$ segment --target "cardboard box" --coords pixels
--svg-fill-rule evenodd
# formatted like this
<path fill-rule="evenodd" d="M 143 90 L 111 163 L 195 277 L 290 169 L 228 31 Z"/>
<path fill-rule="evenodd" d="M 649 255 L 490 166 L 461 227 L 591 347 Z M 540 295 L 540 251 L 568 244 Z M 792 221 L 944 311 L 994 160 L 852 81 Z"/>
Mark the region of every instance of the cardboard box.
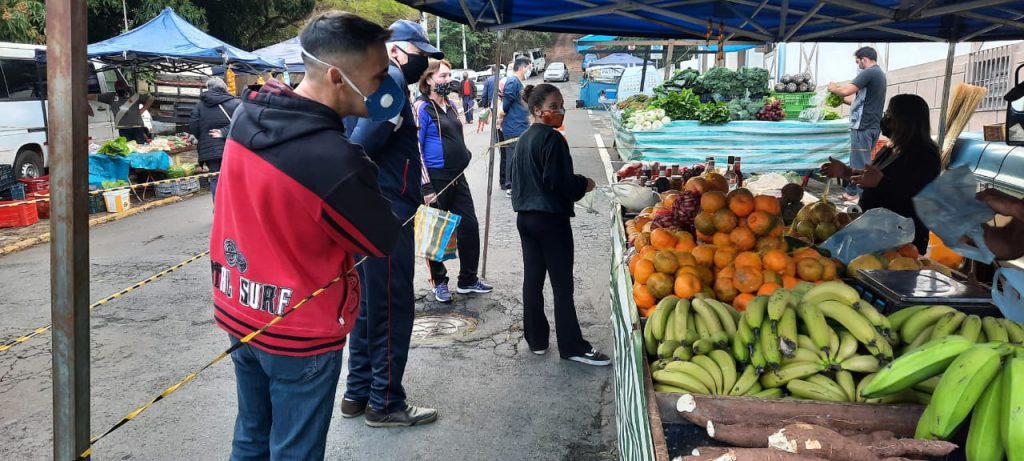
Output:
<path fill-rule="evenodd" d="M 996 124 L 985 125 L 983 128 L 984 140 L 992 142 L 1003 142 L 1006 140 L 1005 135 L 1005 123 L 1000 123 Z"/>

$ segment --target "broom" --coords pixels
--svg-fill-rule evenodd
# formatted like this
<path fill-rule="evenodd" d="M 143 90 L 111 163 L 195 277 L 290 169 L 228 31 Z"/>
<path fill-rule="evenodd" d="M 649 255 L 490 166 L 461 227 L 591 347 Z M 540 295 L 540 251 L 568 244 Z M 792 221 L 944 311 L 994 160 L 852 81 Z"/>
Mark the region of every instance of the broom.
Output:
<path fill-rule="evenodd" d="M 961 83 L 954 87 L 953 92 L 947 114 L 945 126 L 945 137 L 941 152 L 941 165 L 944 170 L 950 161 L 953 148 L 957 139 L 988 92 L 987 88 Z"/>

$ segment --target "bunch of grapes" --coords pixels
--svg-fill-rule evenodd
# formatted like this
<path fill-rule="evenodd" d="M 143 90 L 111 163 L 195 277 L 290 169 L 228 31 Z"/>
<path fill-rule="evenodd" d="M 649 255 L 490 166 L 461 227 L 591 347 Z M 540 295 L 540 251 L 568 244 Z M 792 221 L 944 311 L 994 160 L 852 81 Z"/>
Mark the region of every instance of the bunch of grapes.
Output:
<path fill-rule="evenodd" d="M 700 164 L 693 166 L 689 168 L 684 168 L 682 175 L 684 183 L 690 179 L 699 176 L 703 174 L 705 170 L 705 166 Z"/>
<path fill-rule="evenodd" d="M 782 102 L 777 99 L 771 99 L 756 115 L 757 120 L 766 121 L 782 121 L 785 117 Z"/>
<path fill-rule="evenodd" d="M 700 211 L 700 193 L 689 191 L 682 191 L 673 203 L 672 209 L 656 216 L 652 223 L 652 228 L 670 228 L 683 230 L 692 232 L 694 228 L 694 219 Z"/>

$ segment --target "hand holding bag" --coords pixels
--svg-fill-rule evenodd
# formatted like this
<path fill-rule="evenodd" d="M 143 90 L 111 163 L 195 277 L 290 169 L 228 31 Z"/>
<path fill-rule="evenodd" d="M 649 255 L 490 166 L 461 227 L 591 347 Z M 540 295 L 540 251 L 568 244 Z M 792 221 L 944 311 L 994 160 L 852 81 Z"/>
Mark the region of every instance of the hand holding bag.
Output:
<path fill-rule="evenodd" d="M 459 215 L 435 208 L 420 205 L 415 215 L 414 221 L 415 239 L 415 252 L 416 256 L 439 262 L 457 258 L 457 251 L 455 231 L 461 219 Z"/>

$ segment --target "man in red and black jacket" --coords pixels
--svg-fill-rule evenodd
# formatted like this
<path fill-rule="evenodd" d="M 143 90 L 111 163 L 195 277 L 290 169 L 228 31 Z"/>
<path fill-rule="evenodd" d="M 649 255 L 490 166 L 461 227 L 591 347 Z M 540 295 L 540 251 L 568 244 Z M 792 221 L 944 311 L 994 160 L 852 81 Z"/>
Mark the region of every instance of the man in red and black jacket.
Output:
<path fill-rule="evenodd" d="M 236 113 L 226 142 L 210 242 L 215 318 L 234 343 L 279 316 L 288 316 L 232 353 L 237 385 L 238 407 L 231 460 L 322 459 L 342 362 L 342 348 L 358 314 L 360 294 L 354 254 L 381 256 L 392 251 L 402 225 L 377 185 L 377 169 L 361 148 L 347 140 L 341 117 L 349 115 L 365 116 L 374 109 L 362 96 L 373 94 L 387 77 L 388 59 L 382 48 L 390 33 L 375 24 L 349 13 L 329 12 L 313 18 L 300 34 L 306 68 L 305 78 L 295 90 L 272 78 L 257 92 L 248 91 Z M 341 274 L 343 278 L 290 314 L 290 309 Z"/>
<path fill-rule="evenodd" d="M 476 85 L 470 76 L 470 72 L 463 72 L 460 84 L 460 93 L 461 95 L 467 124 L 473 124 L 473 110 L 477 93 Z"/>

